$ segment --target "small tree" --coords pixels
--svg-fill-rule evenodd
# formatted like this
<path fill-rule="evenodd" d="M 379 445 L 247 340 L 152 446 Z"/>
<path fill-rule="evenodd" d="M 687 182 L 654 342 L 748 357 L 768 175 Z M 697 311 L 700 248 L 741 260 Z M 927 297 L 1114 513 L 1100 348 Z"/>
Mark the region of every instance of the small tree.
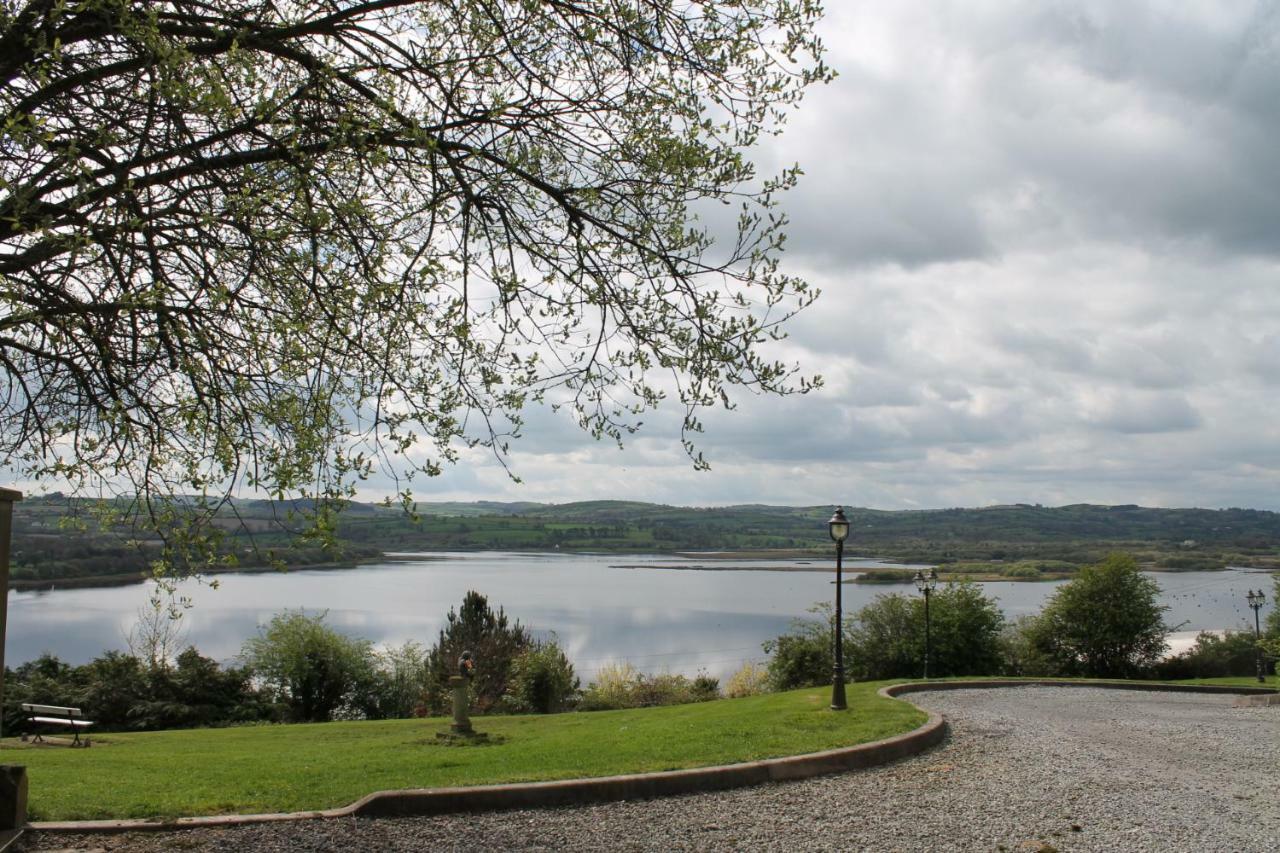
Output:
<path fill-rule="evenodd" d="M 370 678 L 373 666 L 371 645 L 366 640 L 349 638 L 323 624 L 326 612 L 310 617 L 300 610 L 274 615 L 267 627 L 244 644 L 242 656 L 278 701 L 283 702 L 292 721 L 327 721 L 348 699 L 358 684 Z"/>
<path fill-rule="evenodd" d="M 501 608 L 495 613 L 489 606 L 487 597 L 475 591 L 468 591 L 459 610 L 449 609 L 446 626 L 427 656 L 427 686 L 426 705 L 431 714 L 444 714 L 450 701 L 449 677 L 457 674 L 457 661 L 463 651 L 472 651 L 476 664 L 471 687 L 471 708 L 474 713 L 483 714 L 497 707 L 506 693 L 512 664 L 518 656 L 533 644 L 528 630 L 517 621 L 512 625 Z"/>
<path fill-rule="evenodd" d="M 1154 581 L 1140 574 L 1133 557 L 1122 554 L 1111 554 L 1100 564 L 1084 567 L 1076 577 L 1057 589 L 1040 615 L 1028 628 L 1028 639 L 1054 670 L 1054 674 L 1117 678 L 1134 676 L 1153 665 L 1165 650 L 1168 629 L 1163 620 L 1164 607 L 1158 604 L 1159 587 Z"/>
<path fill-rule="evenodd" d="M 163 606 L 160 598 L 154 598 L 148 603 L 137 608 L 137 619 L 126 635 L 126 643 L 131 654 L 150 668 L 167 668 L 186 643 L 187 634 L 180 620 L 181 610 Z"/>

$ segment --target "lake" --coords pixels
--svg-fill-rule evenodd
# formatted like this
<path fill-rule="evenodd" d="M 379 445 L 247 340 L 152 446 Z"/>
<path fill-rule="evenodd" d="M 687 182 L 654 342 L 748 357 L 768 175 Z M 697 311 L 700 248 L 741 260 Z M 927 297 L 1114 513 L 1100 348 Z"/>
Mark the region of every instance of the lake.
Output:
<path fill-rule="evenodd" d="M 187 640 L 207 655 L 226 662 L 276 613 L 289 608 L 328 612 L 327 623 L 345 633 L 385 645 L 414 640 L 429 646 L 467 590 L 476 589 L 542 637 L 554 631 L 585 683 L 606 663 L 627 660 L 643 671 L 726 676 L 748 660 L 764 660 L 761 643 L 783 632 L 814 603 L 834 598 L 831 572 L 745 570 L 777 566 L 769 561 L 733 560 L 742 570 L 672 570 L 652 566 L 714 564 L 714 560 L 653 555 L 470 552 L 422 555 L 345 570 L 220 575 L 218 590 L 189 581 L 180 590 L 194 602 L 181 621 Z M 71 663 L 84 663 L 108 649 L 126 649 L 126 637 L 152 592 L 149 583 L 118 587 L 10 592 L 6 659 L 11 667 L 48 651 Z M 1183 643 L 1197 631 L 1253 625 L 1244 592 L 1261 586 L 1271 598 L 1270 575 L 1245 570 L 1152 574 L 1160 586 L 1169 624 L 1180 625 Z M 1010 617 L 1038 611 L 1056 583 L 997 582 L 980 584 Z M 914 587 L 846 584 L 844 595 L 846 613 L 857 609 L 882 593 L 914 592 Z M 871 560 L 846 560 L 846 573 L 868 568 L 907 567 Z"/>

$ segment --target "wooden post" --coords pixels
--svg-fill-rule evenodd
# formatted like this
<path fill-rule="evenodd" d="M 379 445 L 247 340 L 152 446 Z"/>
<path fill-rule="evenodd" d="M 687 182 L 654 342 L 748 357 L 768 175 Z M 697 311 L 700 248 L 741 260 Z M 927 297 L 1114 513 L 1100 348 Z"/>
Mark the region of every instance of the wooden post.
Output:
<path fill-rule="evenodd" d="M 27 800 L 28 782 L 24 765 L 0 765 L 0 850 L 7 849 L 21 832 L 27 821 Z M 3 719 L 5 640 L 7 628 L 7 612 L 13 503 L 23 498 L 21 492 L 10 489 L 0 488 L 0 727 Z"/>
<path fill-rule="evenodd" d="M 12 519 L 13 503 L 22 499 L 22 493 L 13 489 L 0 488 L 0 735 L 2 735 L 4 692 L 5 642 L 7 630 L 7 608 L 10 568 L 10 550 L 12 534 Z"/>

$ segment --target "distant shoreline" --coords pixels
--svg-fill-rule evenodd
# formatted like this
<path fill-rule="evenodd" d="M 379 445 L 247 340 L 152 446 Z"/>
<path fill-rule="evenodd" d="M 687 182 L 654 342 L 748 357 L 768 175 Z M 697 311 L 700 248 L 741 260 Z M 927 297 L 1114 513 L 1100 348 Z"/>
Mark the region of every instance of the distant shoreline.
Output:
<path fill-rule="evenodd" d="M 153 579 L 147 572 L 140 570 L 135 572 L 50 579 L 10 578 L 8 589 L 18 591 L 48 591 L 58 589 L 107 587 L 124 586 L 148 581 Z M 376 563 L 442 559 L 416 555 L 411 557 L 383 555 L 375 559 L 364 559 L 357 561 L 338 561 L 287 566 L 282 569 L 266 565 L 220 567 L 199 572 L 199 577 L 229 574 L 253 574 L 274 573 L 285 574 L 297 571 L 316 571 L 349 570 Z"/>
<path fill-rule="evenodd" d="M 722 571 L 835 573 L 834 563 L 828 557 L 799 549 L 760 550 L 748 549 L 741 551 L 675 551 L 666 553 L 671 556 L 709 561 L 707 563 L 679 564 L 674 563 L 612 564 L 608 568 L 633 570 Z M 283 569 L 262 565 L 225 567 L 199 572 L 200 577 L 228 574 L 251 574 L 349 570 L 384 562 L 413 562 L 448 559 L 428 551 L 389 551 L 375 558 L 287 566 Z M 143 583 L 152 577 L 140 570 L 135 572 L 51 579 L 10 578 L 9 591 L 50 591 L 58 589 L 103 588 Z M 1049 582 L 1069 579 L 1075 576 L 1072 572 L 1048 572 L 1032 577 L 1005 576 L 998 573 L 949 572 L 939 563 L 939 579 L 948 582 L 966 579 L 978 582 Z M 844 583 L 894 586 L 912 583 L 911 569 L 845 567 L 844 571 L 850 576 Z M 1226 566 L 1216 569 L 1193 569 L 1168 568 L 1147 565 L 1141 567 L 1143 571 L 1162 573 L 1244 570 L 1273 575 L 1280 570 L 1267 567 Z M 609 554 L 596 550 L 573 551 L 567 550 L 517 549 L 513 552 L 543 555 Z M 763 561 L 777 561 L 777 565 L 741 565 L 731 561 L 744 559 Z M 439 549 L 449 553 L 477 553 L 501 549 L 456 549 Z M 850 560 L 894 561 L 879 556 L 861 555 L 846 557 Z M 885 577 L 887 572 L 897 572 L 901 577 Z M 872 577 L 862 577 L 863 571 L 877 573 Z"/>
<path fill-rule="evenodd" d="M 774 572 L 816 572 L 831 573 L 835 571 L 834 566 L 825 567 L 818 565 L 802 565 L 798 564 L 774 566 L 748 566 L 727 564 L 723 565 L 710 565 L 696 564 L 690 565 L 668 564 L 609 564 L 608 569 L 645 569 L 687 571 L 751 571 Z"/>

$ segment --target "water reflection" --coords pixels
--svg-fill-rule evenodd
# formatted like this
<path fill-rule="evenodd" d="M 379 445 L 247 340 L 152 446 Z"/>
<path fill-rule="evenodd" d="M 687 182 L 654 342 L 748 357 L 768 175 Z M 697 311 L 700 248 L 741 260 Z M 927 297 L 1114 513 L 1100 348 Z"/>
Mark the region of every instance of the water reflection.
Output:
<path fill-rule="evenodd" d="M 610 662 L 628 660 L 642 670 L 725 676 L 747 660 L 762 660 L 761 643 L 781 633 L 815 602 L 832 599 L 830 572 L 690 571 L 609 568 L 615 565 L 675 564 L 673 557 L 598 555 L 536 555 L 497 552 L 445 555 L 428 560 L 385 563 L 353 570 L 224 575 L 217 590 L 189 582 L 181 591 L 195 603 L 182 620 L 187 641 L 218 660 L 230 660 L 272 615 L 288 608 L 328 612 L 328 622 L 341 631 L 385 645 L 414 640 L 429 646 L 445 624 L 445 612 L 459 604 L 467 590 L 476 589 L 541 636 L 555 631 L 585 681 Z M 10 593 L 7 659 L 13 665 L 49 651 L 70 662 L 82 664 L 110 648 L 123 649 L 139 608 L 146 605 L 151 590 L 142 584 L 122 587 Z M 1168 610 L 1167 621 L 1185 631 L 1239 627 L 1250 617 L 1243 595 L 1267 579 L 1252 572 L 1155 574 Z M 1037 612 L 1056 584 L 1007 582 L 982 584 L 1009 616 Z M 888 592 L 913 593 L 911 586 L 846 586 L 846 608 L 851 611 Z M 872 563 L 851 561 L 853 572 Z"/>

